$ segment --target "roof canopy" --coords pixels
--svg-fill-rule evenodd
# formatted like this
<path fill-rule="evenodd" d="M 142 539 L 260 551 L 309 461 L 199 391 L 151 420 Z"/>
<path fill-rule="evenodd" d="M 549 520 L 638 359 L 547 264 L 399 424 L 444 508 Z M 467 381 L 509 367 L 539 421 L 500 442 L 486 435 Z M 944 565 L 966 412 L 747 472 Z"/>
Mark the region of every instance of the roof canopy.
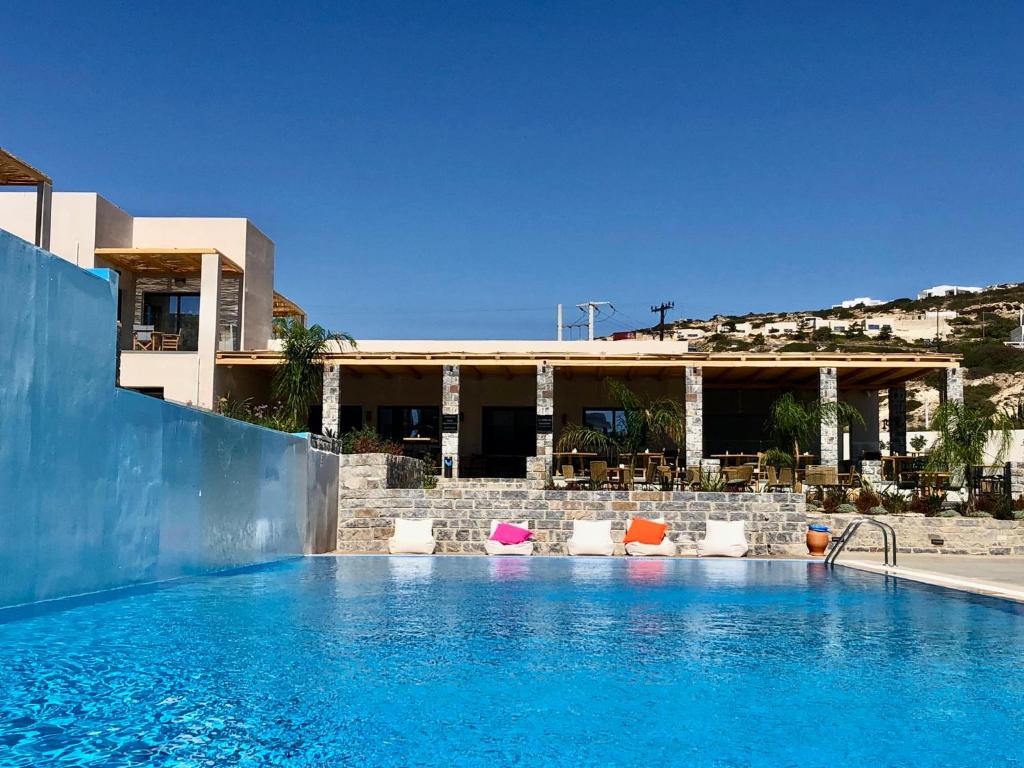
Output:
<path fill-rule="evenodd" d="M 294 302 L 283 295 L 275 291 L 273 297 L 273 317 L 301 317 L 305 322 L 306 314 L 302 308 Z"/>
<path fill-rule="evenodd" d="M 470 353 L 453 351 L 421 352 L 400 352 L 402 342 L 395 342 L 395 352 L 348 350 L 331 354 L 329 359 L 353 375 L 416 376 L 439 372 L 442 365 L 458 364 L 469 375 L 532 375 L 538 364 L 549 363 L 563 377 L 671 378 L 684 376 L 685 367 L 694 366 L 702 368 L 704 386 L 724 388 L 814 388 L 818 386 L 820 367 L 836 367 L 839 387 L 853 389 L 882 389 L 922 377 L 931 372 L 959 366 L 961 358 L 947 355 L 795 353 L 690 353 L 666 355 L 648 354 L 590 354 Z M 226 365 L 276 365 L 280 360 L 280 353 L 276 351 L 218 353 L 218 363 Z"/>
<path fill-rule="evenodd" d="M 207 254 L 220 254 L 222 273 L 226 275 L 240 275 L 244 272 L 240 266 L 214 248 L 96 248 L 95 254 L 113 267 L 141 275 L 184 277 L 196 277 L 201 275 L 202 257 Z"/>
<path fill-rule="evenodd" d="M 52 184 L 51 179 L 45 174 L 0 147 L 0 186 L 35 186 L 40 183 Z"/>

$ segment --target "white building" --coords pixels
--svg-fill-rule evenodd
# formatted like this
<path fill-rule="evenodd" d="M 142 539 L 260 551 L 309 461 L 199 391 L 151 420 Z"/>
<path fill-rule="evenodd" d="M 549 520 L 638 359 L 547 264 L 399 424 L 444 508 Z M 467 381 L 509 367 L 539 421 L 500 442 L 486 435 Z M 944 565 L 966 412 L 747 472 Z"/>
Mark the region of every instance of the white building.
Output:
<path fill-rule="evenodd" d="M 919 300 L 930 298 L 937 298 L 955 296 L 966 293 L 981 293 L 983 289 L 980 287 L 974 287 L 950 285 L 939 285 L 924 290 L 918 293 L 917 298 Z"/>
<path fill-rule="evenodd" d="M 84 268 L 108 268 L 119 274 L 117 343 L 120 351 L 120 385 L 177 402 L 211 408 L 230 382 L 215 362 L 218 351 L 265 350 L 270 344 L 273 316 L 305 316 L 300 308 L 274 291 L 274 243 L 245 218 L 191 218 L 135 217 L 93 192 L 57 192 L 52 195 L 49 251 Z M 0 228 L 32 242 L 36 234 L 36 196 L 28 192 L 0 192 Z"/>
<path fill-rule="evenodd" d="M 832 306 L 833 309 L 851 309 L 859 307 L 868 307 L 877 306 L 887 303 L 882 300 L 878 300 L 868 297 L 858 297 L 851 299 L 845 300 L 838 304 Z"/>

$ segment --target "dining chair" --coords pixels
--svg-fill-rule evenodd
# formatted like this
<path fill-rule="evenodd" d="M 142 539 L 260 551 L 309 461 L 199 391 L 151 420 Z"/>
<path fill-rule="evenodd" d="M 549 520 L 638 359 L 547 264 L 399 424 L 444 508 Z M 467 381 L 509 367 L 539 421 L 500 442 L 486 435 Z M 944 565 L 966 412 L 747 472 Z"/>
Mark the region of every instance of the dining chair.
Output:
<path fill-rule="evenodd" d="M 135 324 L 133 327 L 133 351 L 154 351 L 155 347 L 154 329 L 154 325 L 145 325 Z"/>

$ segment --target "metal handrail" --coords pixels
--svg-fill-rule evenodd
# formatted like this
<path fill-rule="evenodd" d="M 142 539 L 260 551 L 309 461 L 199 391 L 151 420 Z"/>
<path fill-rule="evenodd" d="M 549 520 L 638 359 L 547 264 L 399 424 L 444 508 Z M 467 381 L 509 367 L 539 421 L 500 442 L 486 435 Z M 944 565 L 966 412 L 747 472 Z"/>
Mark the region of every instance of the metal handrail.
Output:
<path fill-rule="evenodd" d="M 886 567 L 896 567 L 897 547 L 895 530 L 888 524 L 871 517 L 861 517 L 851 521 L 836 541 L 832 549 L 826 556 L 824 562 L 828 565 L 834 565 L 836 559 L 863 524 L 868 523 L 877 527 L 882 530 L 884 547 L 884 563 Z M 892 556 L 890 562 L 890 550 L 889 541 L 890 535 L 892 540 Z"/>

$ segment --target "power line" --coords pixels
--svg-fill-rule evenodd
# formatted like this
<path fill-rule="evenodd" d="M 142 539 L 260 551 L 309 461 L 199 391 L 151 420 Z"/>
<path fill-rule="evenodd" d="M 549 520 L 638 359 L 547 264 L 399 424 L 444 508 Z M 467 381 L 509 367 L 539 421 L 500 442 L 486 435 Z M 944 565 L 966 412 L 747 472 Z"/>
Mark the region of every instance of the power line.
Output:
<path fill-rule="evenodd" d="M 660 318 L 658 327 L 659 331 L 659 340 L 664 342 L 665 324 L 665 318 L 666 312 L 674 308 L 674 302 L 663 302 L 657 306 L 651 306 L 650 312 L 659 314 Z"/>

